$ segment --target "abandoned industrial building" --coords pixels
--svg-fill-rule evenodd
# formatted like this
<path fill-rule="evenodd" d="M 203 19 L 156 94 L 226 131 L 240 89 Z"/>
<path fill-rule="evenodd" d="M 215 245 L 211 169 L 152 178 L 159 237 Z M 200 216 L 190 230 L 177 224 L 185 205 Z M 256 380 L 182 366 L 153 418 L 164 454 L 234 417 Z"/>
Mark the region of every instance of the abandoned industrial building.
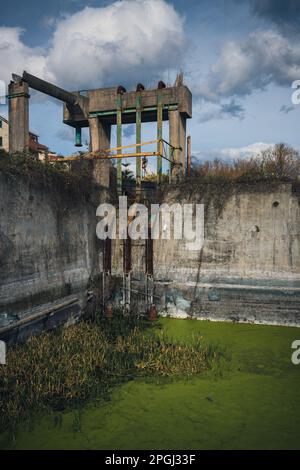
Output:
<path fill-rule="evenodd" d="M 299 327 L 300 287 L 299 182 L 281 178 L 269 180 L 241 179 L 233 182 L 225 178 L 205 179 L 199 175 L 193 176 L 191 138 L 186 135 L 186 120 L 192 118 L 192 95 L 180 74 L 173 86 L 167 86 L 160 80 L 156 88 L 146 89 L 140 82 L 134 91 L 128 91 L 122 86 L 71 93 L 24 71 L 22 76 L 14 74 L 8 90 L 9 119 L 1 118 L 0 202 L 1 217 L 0 232 L 0 344 L 9 346 L 13 358 L 16 345 L 29 344 L 35 358 L 36 348 L 31 339 L 40 335 L 43 349 L 49 331 L 59 331 L 61 355 L 70 344 L 63 331 L 75 331 L 77 345 L 79 337 L 86 348 L 81 351 L 84 369 L 94 343 L 89 339 L 96 334 L 111 335 L 114 328 L 129 328 L 129 337 L 117 336 L 116 347 L 129 340 L 124 357 L 130 357 L 131 341 L 137 341 L 141 318 L 153 324 L 160 317 L 194 320 Z M 39 142 L 38 136 L 29 131 L 30 88 L 46 94 L 63 102 L 63 123 L 74 128 L 74 147 L 82 148 L 82 128 L 89 127 L 90 149 L 61 158 Z M 141 336 L 142 344 L 134 347 L 134 357 L 150 354 L 151 362 L 135 362 L 135 369 L 153 373 L 153 350 L 157 355 L 155 373 L 170 375 L 172 370 L 190 374 L 198 373 L 222 359 L 224 353 L 212 345 L 213 363 L 209 358 L 209 348 L 203 349 L 202 340 L 193 346 L 170 346 L 159 336 L 152 346 L 147 335 Z M 44 393 L 68 403 L 74 389 L 76 401 L 86 389 L 74 382 L 69 392 L 61 378 L 54 373 Z M 4 429 L 14 420 L 24 417 L 36 399 L 27 403 L 16 391 L 16 400 L 21 400 L 20 410 L 3 418 Z M 135 124 L 135 143 L 123 145 L 122 125 Z M 151 140 L 143 141 L 142 126 L 145 122 L 156 122 L 156 134 Z M 148 180 L 146 168 L 150 159 L 156 163 L 156 174 Z M 126 175 L 129 160 L 135 162 L 135 175 L 129 182 Z M 111 126 L 116 126 L 116 147 L 111 146 Z M 194 239 L 175 236 L 175 232 L 196 235 Z M 168 121 L 169 136 L 163 135 L 163 121 Z M 29 378 L 25 387 L 34 388 L 36 379 Z M 98 386 L 106 387 L 111 381 L 101 378 Z M 193 223 L 193 216 L 201 214 L 201 223 Z M 97 347 L 106 343 L 108 337 L 101 336 Z M 171 350 L 175 355 L 167 367 L 166 362 Z M 144 227 L 138 220 L 144 208 Z M 76 370 L 70 367 L 65 379 Z M 37 365 L 30 365 L 33 374 Z M 184 231 L 188 220 L 189 232 Z M 113 217 L 107 215 L 112 207 Z M 100 366 L 94 363 L 92 371 Z"/>
<path fill-rule="evenodd" d="M 95 184 L 99 186 L 97 202 L 114 202 L 126 189 L 122 180 L 122 159 L 135 159 L 136 167 L 135 188 L 130 192 L 129 202 L 193 203 L 200 202 L 207 204 L 205 218 L 205 242 L 202 251 L 189 251 L 181 240 L 96 240 L 95 229 L 97 221 L 92 203 L 66 206 L 63 213 L 54 207 L 50 189 L 29 187 L 22 181 L 22 197 L 32 202 L 22 210 L 22 218 L 17 227 L 12 221 L 12 201 L 11 191 L 4 179 L 2 183 L 3 216 L 1 238 L 2 265 L 1 308 L 7 323 L 0 331 L 3 337 L 17 338 L 30 333 L 35 317 L 43 329 L 79 316 L 87 301 L 88 284 L 93 277 L 101 276 L 102 302 L 103 311 L 112 311 L 122 305 L 146 315 L 155 312 L 187 318 L 209 318 L 275 324 L 298 325 L 300 285 L 298 280 L 299 270 L 299 236 L 297 230 L 299 215 L 298 194 L 294 192 L 291 183 L 279 183 L 270 191 L 258 183 L 250 192 L 247 185 L 234 190 L 222 188 L 220 194 L 215 187 L 214 200 L 206 203 L 207 198 L 189 177 L 191 156 L 191 143 L 186 134 L 186 119 L 192 118 L 192 95 L 180 77 L 172 88 L 160 81 L 156 89 L 147 90 L 139 83 L 135 91 L 127 91 L 122 87 L 88 90 L 84 94 L 68 92 L 25 72 L 22 77 L 14 75 L 9 87 L 9 149 L 11 153 L 25 151 L 39 145 L 29 131 L 29 89 L 33 88 L 64 102 L 63 122 L 74 128 L 75 146 L 81 146 L 81 129 L 89 126 L 90 138 L 90 151 L 76 156 L 55 158 L 55 162 L 62 162 L 69 165 L 87 161 Z M 157 182 L 149 186 L 142 179 L 142 158 L 156 158 Z M 134 123 L 136 127 L 136 143 L 131 146 L 122 146 L 122 124 Z M 142 122 L 157 122 L 156 140 L 142 142 Z M 163 159 L 169 164 L 169 183 L 161 186 Z M 117 147 L 110 148 L 111 125 L 117 126 Z M 169 137 L 162 136 L 162 120 L 169 120 Z M 29 229 L 27 220 L 34 211 L 40 226 L 32 225 Z M 42 209 L 38 207 L 41 197 L 46 202 Z M 116 173 L 112 173 L 112 161 L 116 161 Z M 55 236 L 58 224 L 63 232 Z M 152 143 L 152 151 L 146 147 Z"/>
<path fill-rule="evenodd" d="M 240 468 L 270 459 L 270 450 L 300 450 L 300 147 L 299 130 L 300 90 L 300 10 L 295 0 L 226 0 L 88 0 L 40 2 L 18 0 L 1 4 L 0 23 L 0 451 L 37 450 L 80 450 L 75 459 L 86 465 L 128 465 L 139 470 L 156 464 L 212 466 L 238 462 Z M 3 468 L 19 455 L 23 464 L 69 458 L 69 453 L 1 453 Z M 287 452 L 275 454 L 277 464 L 289 465 Z"/>

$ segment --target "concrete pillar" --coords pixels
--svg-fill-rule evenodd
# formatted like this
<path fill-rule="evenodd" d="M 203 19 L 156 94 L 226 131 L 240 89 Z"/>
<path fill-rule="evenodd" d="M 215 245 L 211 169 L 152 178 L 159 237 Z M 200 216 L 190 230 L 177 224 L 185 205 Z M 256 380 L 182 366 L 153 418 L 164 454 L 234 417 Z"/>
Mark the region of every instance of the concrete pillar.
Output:
<path fill-rule="evenodd" d="M 98 117 L 94 117 L 89 119 L 90 141 L 90 151 L 95 152 L 110 148 L 111 125 L 104 122 L 100 121 Z M 109 188 L 110 180 L 110 172 L 111 162 L 108 158 L 107 160 L 92 160 L 93 167 L 92 171 L 94 180 L 100 185 L 104 187 Z"/>
<path fill-rule="evenodd" d="M 9 99 L 9 151 L 10 153 L 26 151 L 29 147 L 29 92 L 28 84 L 24 82 L 17 83 L 11 82 L 8 87 Z"/>
<path fill-rule="evenodd" d="M 181 147 L 182 149 L 181 151 L 179 148 L 174 151 L 174 162 L 181 163 L 181 166 L 174 166 L 172 173 L 172 179 L 177 180 L 183 178 L 185 173 L 186 159 L 186 118 L 177 110 L 169 110 L 169 143 L 175 147 Z"/>

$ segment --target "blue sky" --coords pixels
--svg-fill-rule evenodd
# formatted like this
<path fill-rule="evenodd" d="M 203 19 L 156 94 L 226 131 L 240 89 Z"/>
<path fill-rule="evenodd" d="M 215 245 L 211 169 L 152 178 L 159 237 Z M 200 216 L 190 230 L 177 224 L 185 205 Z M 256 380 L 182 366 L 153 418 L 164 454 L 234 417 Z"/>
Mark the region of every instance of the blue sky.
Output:
<path fill-rule="evenodd" d="M 33 0 L 15 1 L 1 4 L 0 31 L 0 80 L 9 81 L 12 72 L 20 73 L 24 69 L 70 90 L 123 84 L 133 90 L 137 82 L 142 81 L 148 87 L 155 86 L 159 77 L 172 84 L 178 70 L 183 69 L 186 83 L 193 92 L 193 118 L 187 126 L 192 138 L 193 153 L 201 158 L 212 158 L 219 155 L 228 158 L 254 153 L 270 144 L 283 141 L 300 149 L 300 135 L 297 131 L 300 114 L 300 107 L 291 103 L 291 83 L 300 78 L 300 0 L 172 0 L 136 0 L 110 1 L 52 0 L 48 3 Z M 63 154 L 71 154 L 74 150 L 72 130 L 62 123 L 62 104 L 33 93 L 30 108 L 30 126 L 51 149 Z M 155 126 L 145 124 L 143 131 L 146 138 L 155 136 Z M 125 142 L 132 142 L 134 137 L 127 127 L 125 131 Z M 2 104 L 0 113 L 5 115 L 8 109 Z"/>

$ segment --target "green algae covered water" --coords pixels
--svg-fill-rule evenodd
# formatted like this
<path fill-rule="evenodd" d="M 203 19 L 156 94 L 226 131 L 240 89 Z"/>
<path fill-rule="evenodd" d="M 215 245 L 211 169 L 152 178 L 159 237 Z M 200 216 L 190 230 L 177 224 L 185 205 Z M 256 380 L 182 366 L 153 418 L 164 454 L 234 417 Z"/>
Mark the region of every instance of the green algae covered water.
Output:
<path fill-rule="evenodd" d="M 88 404 L 79 410 L 50 414 L 37 417 L 30 428 L 26 425 L 20 426 L 14 442 L 5 434 L 0 435 L 0 447 L 20 449 L 208 449 L 300 449 L 300 366 L 291 364 L 292 341 L 300 338 L 300 329 L 295 328 L 211 322 L 191 320 L 162 319 L 158 323 L 169 337 L 187 340 L 197 331 L 201 333 L 208 342 L 215 343 L 225 348 L 226 358 L 213 370 L 187 379 L 161 380 L 133 380 L 115 388 L 109 401 Z"/>

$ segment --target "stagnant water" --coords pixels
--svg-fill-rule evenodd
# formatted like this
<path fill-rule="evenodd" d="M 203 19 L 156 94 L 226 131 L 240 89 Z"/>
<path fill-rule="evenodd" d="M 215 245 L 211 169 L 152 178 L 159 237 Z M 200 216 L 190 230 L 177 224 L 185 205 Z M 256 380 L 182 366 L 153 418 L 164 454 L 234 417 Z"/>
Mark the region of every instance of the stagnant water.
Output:
<path fill-rule="evenodd" d="M 37 417 L 32 427 L 21 426 L 13 443 L 5 433 L 0 436 L 0 448 L 35 449 L 277 449 L 300 448 L 300 367 L 291 363 L 291 344 L 296 339 L 300 339 L 300 329 L 295 328 L 208 322 L 204 321 L 164 319 L 159 322 L 170 337 L 189 339 L 197 330 L 210 341 L 224 346 L 230 357 L 217 368 L 189 379 L 169 381 L 150 379 L 146 381 L 138 379 L 117 387 L 108 402 L 90 403 L 80 410 L 49 414 Z"/>

